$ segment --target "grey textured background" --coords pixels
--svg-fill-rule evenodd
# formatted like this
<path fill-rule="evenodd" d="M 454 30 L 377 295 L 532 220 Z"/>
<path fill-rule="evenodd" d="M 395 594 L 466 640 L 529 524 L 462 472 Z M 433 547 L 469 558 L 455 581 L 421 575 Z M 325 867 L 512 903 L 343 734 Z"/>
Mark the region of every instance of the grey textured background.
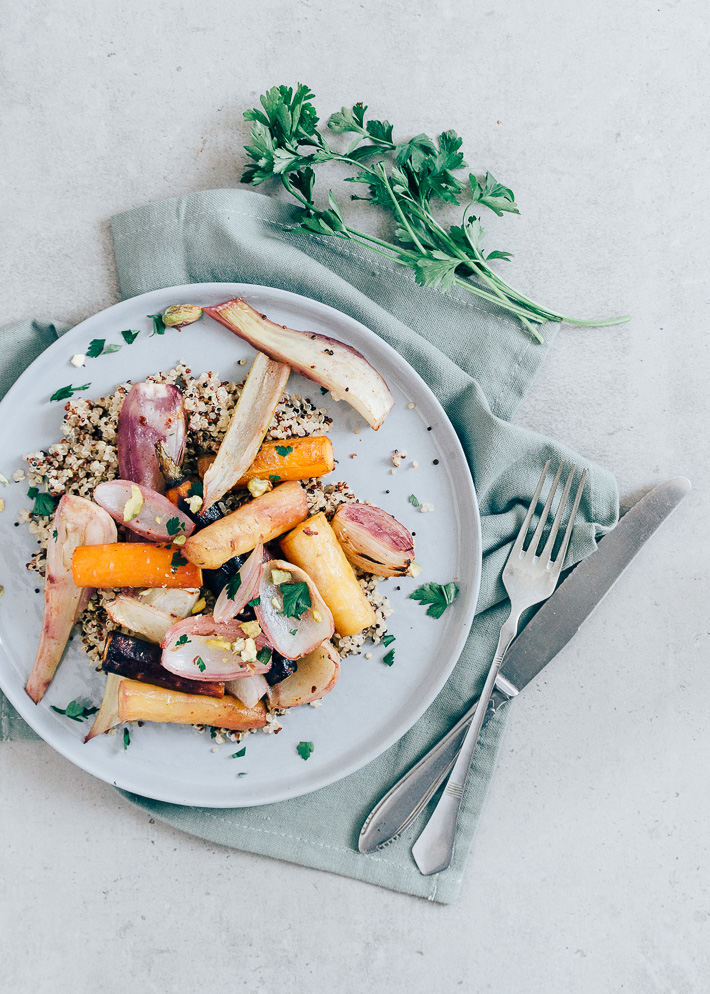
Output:
<path fill-rule="evenodd" d="M 708 19 L 706 3 L 623 0 L 464 3 L 409 1 L 231 3 L 223 0 L 85 5 L 74 0 L 6 6 L 2 16 L 2 323 L 30 315 L 75 322 L 117 299 L 106 218 L 145 201 L 237 183 L 246 131 L 240 115 L 270 83 L 302 80 L 314 88 L 323 114 L 360 98 L 402 133 L 453 127 L 465 136 L 468 159 L 478 172 L 488 168 L 515 190 L 523 217 L 490 220 L 491 243 L 516 252 L 507 273 L 537 298 L 581 315 L 632 311 L 633 323 L 615 330 L 564 329 L 517 419 L 579 448 L 615 470 L 627 505 L 654 483 L 681 472 L 692 477 L 696 490 L 580 635 L 517 703 L 459 903 L 446 909 L 340 878 L 205 845 L 160 826 L 39 743 L 4 744 L 0 750 L 0 944 L 3 984 L 20 992 L 121 991 L 133 982 L 146 991 L 190 991 L 209 984 L 248 992 L 472 991 L 587 994 L 610 990 L 691 994 L 707 990 L 710 913 L 708 850 L 710 744 L 706 538 L 701 531 L 708 503 L 707 166 Z"/>

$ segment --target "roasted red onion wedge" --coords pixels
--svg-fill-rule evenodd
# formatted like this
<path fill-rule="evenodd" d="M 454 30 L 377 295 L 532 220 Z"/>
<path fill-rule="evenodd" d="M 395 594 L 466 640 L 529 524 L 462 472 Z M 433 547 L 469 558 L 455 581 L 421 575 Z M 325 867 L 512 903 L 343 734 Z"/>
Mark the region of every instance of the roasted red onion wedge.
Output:
<path fill-rule="evenodd" d="M 359 503 L 342 504 L 330 523 L 348 560 L 355 566 L 367 572 L 386 577 L 406 575 L 414 559 L 414 545 L 411 533 L 391 515 L 376 506 Z"/>
<path fill-rule="evenodd" d="M 165 484 L 155 453 L 155 445 L 158 440 L 163 440 L 170 456 L 178 465 L 182 462 L 186 441 L 186 421 L 182 394 L 176 386 L 151 382 L 139 382 L 132 387 L 125 399 L 118 420 L 117 441 L 120 478 L 146 486 L 160 493 L 165 493 Z"/>
<path fill-rule="evenodd" d="M 116 522 L 124 525 L 134 533 L 151 542 L 173 542 L 177 537 L 179 545 L 195 530 L 195 524 L 191 518 L 179 509 L 164 496 L 149 487 L 119 479 L 101 484 L 94 489 L 94 500 L 109 513 Z"/>
<path fill-rule="evenodd" d="M 216 306 L 204 308 L 205 312 L 275 361 L 285 363 L 297 372 L 331 391 L 334 399 L 345 400 L 355 408 L 375 430 L 381 426 L 394 404 L 394 399 L 384 379 L 358 351 L 338 340 L 314 332 L 297 331 L 271 322 L 239 297 Z"/>
<path fill-rule="evenodd" d="M 226 624 L 218 624 L 212 615 L 199 615 L 175 624 L 167 633 L 162 644 L 161 665 L 170 672 L 194 680 L 229 681 L 267 672 L 271 665 L 271 658 L 264 663 L 256 655 L 267 643 L 262 633 L 248 634 L 259 627 L 255 622 L 240 623 L 234 620 Z"/>
<path fill-rule="evenodd" d="M 75 549 L 80 546 L 101 545 L 116 541 L 116 527 L 110 516 L 96 504 L 79 496 L 63 495 L 57 507 L 52 524 L 52 534 L 48 543 L 42 631 L 35 661 L 25 689 L 35 703 L 40 701 L 52 680 L 60 661 L 74 624 L 87 606 L 93 590 L 76 586 L 73 579 L 72 559 Z"/>
<path fill-rule="evenodd" d="M 288 366 L 272 360 L 262 353 L 257 353 L 244 385 L 242 393 L 232 414 L 231 420 L 216 457 L 204 476 L 203 510 L 207 509 L 231 489 L 249 469 L 263 441 L 284 390 L 290 371 Z"/>
<path fill-rule="evenodd" d="M 265 696 L 269 689 L 269 687 L 263 675 L 259 674 L 237 680 L 230 681 L 225 684 L 225 691 L 238 699 L 247 707 L 253 707 Z"/>
<path fill-rule="evenodd" d="M 287 708 L 303 705 L 322 698 L 333 689 L 339 677 L 340 671 L 340 656 L 330 642 L 326 642 L 300 660 L 296 671 L 285 679 L 271 687 L 267 686 L 270 706 L 277 708 Z"/>
<path fill-rule="evenodd" d="M 215 621 L 220 624 L 224 624 L 237 616 L 249 602 L 258 596 L 261 577 L 261 569 L 264 553 L 264 545 L 260 542 L 253 551 L 236 574 L 230 577 L 217 598 L 213 613 Z"/>
<path fill-rule="evenodd" d="M 263 564 L 259 592 L 260 602 L 254 609 L 269 646 L 288 659 L 299 659 L 320 645 L 334 633 L 333 616 L 309 575 L 303 570 L 284 560 L 272 560 Z"/>

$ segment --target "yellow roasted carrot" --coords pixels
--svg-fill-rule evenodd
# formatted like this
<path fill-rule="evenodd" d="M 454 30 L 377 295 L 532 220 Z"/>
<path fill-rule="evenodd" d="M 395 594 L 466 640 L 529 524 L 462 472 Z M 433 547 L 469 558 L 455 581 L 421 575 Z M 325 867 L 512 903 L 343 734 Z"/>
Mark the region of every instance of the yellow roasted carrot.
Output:
<path fill-rule="evenodd" d="M 310 436 L 268 441 L 263 444 L 250 468 L 235 485 L 234 489 L 244 489 L 249 481 L 256 478 L 278 482 L 308 479 L 325 475 L 333 471 L 335 464 L 332 443 L 328 436 Z M 198 458 L 198 472 L 202 477 L 215 459 L 215 455 L 203 455 Z"/>
<path fill-rule="evenodd" d="M 81 546 L 75 550 L 72 559 L 72 570 L 74 582 L 77 586 L 100 588 L 138 587 L 164 587 L 199 588 L 202 584 L 201 570 L 186 560 L 180 547 L 176 546 L 132 542 L 103 545 Z"/>
<path fill-rule="evenodd" d="M 285 558 L 309 574 L 334 617 L 336 632 L 342 636 L 354 635 L 376 623 L 375 612 L 365 595 L 325 515 L 320 512 L 301 523 L 281 539 L 281 545 Z"/>
<path fill-rule="evenodd" d="M 253 550 L 260 541 L 265 543 L 289 530 L 308 516 L 308 505 L 305 492 L 298 482 L 293 481 L 279 485 L 269 492 L 243 505 L 233 512 L 190 536 L 182 548 L 185 557 L 198 566 L 215 570 L 233 557 Z"/>
<path fill-rule="evenodd" d="M 118 691 L 118 721 L 147 721 L 183 724 L 204 724 L 236 731 L 244 731 L 262 728 L 266 725 L 266 710 L 262 700 L 249 709 L 234 697 L 226 696 L 221 699 L 179 692 L 128 679 L 122 679 Z"/>

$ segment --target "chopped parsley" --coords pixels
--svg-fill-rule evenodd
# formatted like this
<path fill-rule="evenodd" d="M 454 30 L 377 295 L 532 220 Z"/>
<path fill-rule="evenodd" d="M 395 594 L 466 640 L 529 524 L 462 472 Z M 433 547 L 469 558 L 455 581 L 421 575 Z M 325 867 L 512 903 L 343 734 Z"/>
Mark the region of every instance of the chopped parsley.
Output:
<path fill-rule="evenodd" d="M 247 602 L 247 606 L 254 607 L 259 606 L 260 604 L 260 596 L 258 596 Z"/>
<path fill-rule="evenodd" d="M 123 728 L 123 745 L 124 751 L 127 750 L 130 744 L 130 733 L 128 728 Z"/>
<path fill-rule="evenodd" d="M 326 395 L 328 392 L 327 388 L 326 388 L 322 386 L 320 387 L 320 391 L 322 395 Z"/>
<path fill-rule="evenodd" d="M 152 319 L 153 325 L 153 330 L 150 336 L 157 335 L 164 335 L 166 327 L 164 323 L 162 314 L 153 314 L 146 316 Z"/>
<path fill-rule="evenodd" d="M 174 570 L 181 566 L 187 565 L 188 561 L 179 551 L 175 551 L 173 554 L 170 565 L 172 570 Z"/>
<path fill-rule="evenodd" d="M 247 775 L 247 771 L 241 771 L 236 774 L 236 776 L 239 778 L 243 777 Z"/>
<path fill-rule="evenodd" d="M 292 629 L 294 630 L 289 630 L 289 634 L 292 636 L 298 635 L 297 634 L 297 629 Z"/>
<path fill-rule="evenodd" d="M 33 514 L 44 516 L 52 515 L 56 509 L 59 499 L 48 493 L 40 493 L 37 487 L 30 487 L 28 490 L 28 497 L 34 500 Z"/>
<path fill-rule="evenodd" d="M 200 672 L 204 672 L 206 668 L 206 665 L 201 657 L 198 656 L 195 661 L 196 664 Z"/>
<path fill-rule="evenodd" d="M 300 741 L 297 746 L 296 749 L 299 755 L 303 760 L 306 760 L 310 757 L 314 750 L 314 746 L 313 742 L 307 741 Z"/>
<path fill-rule="evenodd" d="M 275 448 L 279 456 L 284 457 L 288 456 L 289 454 L 293 452 L 293 447 L 289 445 L 285 446 L 278 446 L 278 444 Z"/>
<path fill-rule="evenodd" d="M 93 339 L 90 343 L 85 355 L 90 358 L 95 358 L 102 355 L 114 353 L 120 350 L 121 346 L 117 344 L 109 344 L 107 347 L 105 339 Z"/>
<path fill-rule="evenodd" d="M 80 722 L 99 711 L 99 707 L 86 706 L 79 700 L 73 700 L 63 709 L 52 705 L 51 709 L 57 713 L 66 716 L 72 720 Z"/>
<path fill-rule="evenodd" d="M 257 653 L 257 660 L 264 666 L 268 664 L 271 658 L 271 649 L 267 646 L 263 646 Z"/>
<path fill-rule="evenodd" d="M 204 497 L 204 489 L 202 480 L 196 478 L 191 484 L 188 493 L 188 497 L 197 496 Z"/>
<path fill-rule="evenodd" d="M 232 754 L 229 758 L 235 759 L 236 758 L 241 758 L 245 756 L 246 751 L 246 747 L 243 747 L 243 748 L 236 752 Z"/>
<path fill-rule="evenodd" d="M 311 597 L 307 582 L 303 581 L 298 583 L 282 584 L 280 590 L 283 597 L 283 606 L 284 614 L 288 617 L 299 619 L 304 612 L 312 606 Z"/>
<path fill-rule="evenodd" d="M 383 658 L 383 662 L 388 666 L 392 666 L 394 661 L 395 653 L 395 649 L 393 648 L 388 651 Z"/>
<path fill-rule="evenodd" d="M 133 344 L 133 343 L 140 333 L 139 331 L 125 330 L 120 333 L 123 338 L 128 345 Z"/>
<path fill-rule="evenodd" d="M 417 497 L 413 494 L 410 494 L 408 498 L 409 503 L 411 504 L 415 507 L 419 507 L 420 506 L 420 502 Z"/>
<path fill-rule="evenodd" d="M 391 634 L 387 634 L 382 637 L 382 644 L 385 646 L 389 646 L 397 638 Z"/>
<path fill-rule="evenodd" d="M 226 584 L 226 590 L 227 596 L 230 600 L 234 600 L 238 591 L 241 586 L 241 577 L 239 573 L 237 573 L 229 578 Z"/>
<path fill-rule="evenodd" d="M 181 634 L 175 644 L 177 646 L 182 646 L 191 643 L 191 641 L 187 635 L 188 634 Z"/>
<path fill-rule="evenodd" d="M 181 530 L 184 531 L 185 527 L 184 523 L 177 517 L 170 517 L 166 523 L 166 528 L 168 535 L 173 536 L 179 533 Z"/>
<path fill-rule="evenodd" d="M 270 481 L 273 483 L 279 482 L 281 478 L 279 475 L 278 475 L 273 474 L 269 476 Z"/>
<path fill-rule="evenodd" d="M 55 542 L 58 540 L 58 532 L 55 528 L 52 533 L 52 537 Z"/>
<path fill-rule="evenodd" d="M 427 615 L 438 619 L 453 602 L 459 593 L 458 585 L 453 581 L 445 585 L 433 582 L 425 583 L 408 596 L 423 605 L 428 603 Z"/>
<path fill-rule="evenodd" d="M 60 401 L 69 399 L 77 392 L 86 390 L 92 385 L 89 383 L 75 387 L 71 384 L 63 387 L 58 390 L 50 397 L 50 401 Z"/>

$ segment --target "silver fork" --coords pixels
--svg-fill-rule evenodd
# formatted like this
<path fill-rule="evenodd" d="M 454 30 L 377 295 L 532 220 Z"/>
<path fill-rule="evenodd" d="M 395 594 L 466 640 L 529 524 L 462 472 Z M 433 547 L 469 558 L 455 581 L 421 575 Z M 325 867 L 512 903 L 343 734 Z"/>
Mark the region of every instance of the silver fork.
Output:
<path fill-rule="evenodd" d="M 525 541 L 538 504 L 550 464 L 549 459 L 544 467 L 531 502 L 502 574 L 503 583 L 511 601 L 510 615 L 501 628 L 497 649 L 480 697 L 476 711 L 442 795 L 428 823 L 412 848 L 412 854 L 422 874 L 428 875 L 444 870 L 450 865 L 453 855 L 457 823 L 466 781 L 475 749 L 505 652 L 516 635 L 521 614 L 530 607 L 550 597 L 554 591 L 559 579 L 585 483 L 587 473 L 584 469 L 576 491 L 572 508 L 558 553 L 554 561 L 552 556 L 572 484 L 576 465 L 569 471 L 543 550 L 538 551 L 565 463 L 558 467 L 533 536 L 526 549 Z"/>

